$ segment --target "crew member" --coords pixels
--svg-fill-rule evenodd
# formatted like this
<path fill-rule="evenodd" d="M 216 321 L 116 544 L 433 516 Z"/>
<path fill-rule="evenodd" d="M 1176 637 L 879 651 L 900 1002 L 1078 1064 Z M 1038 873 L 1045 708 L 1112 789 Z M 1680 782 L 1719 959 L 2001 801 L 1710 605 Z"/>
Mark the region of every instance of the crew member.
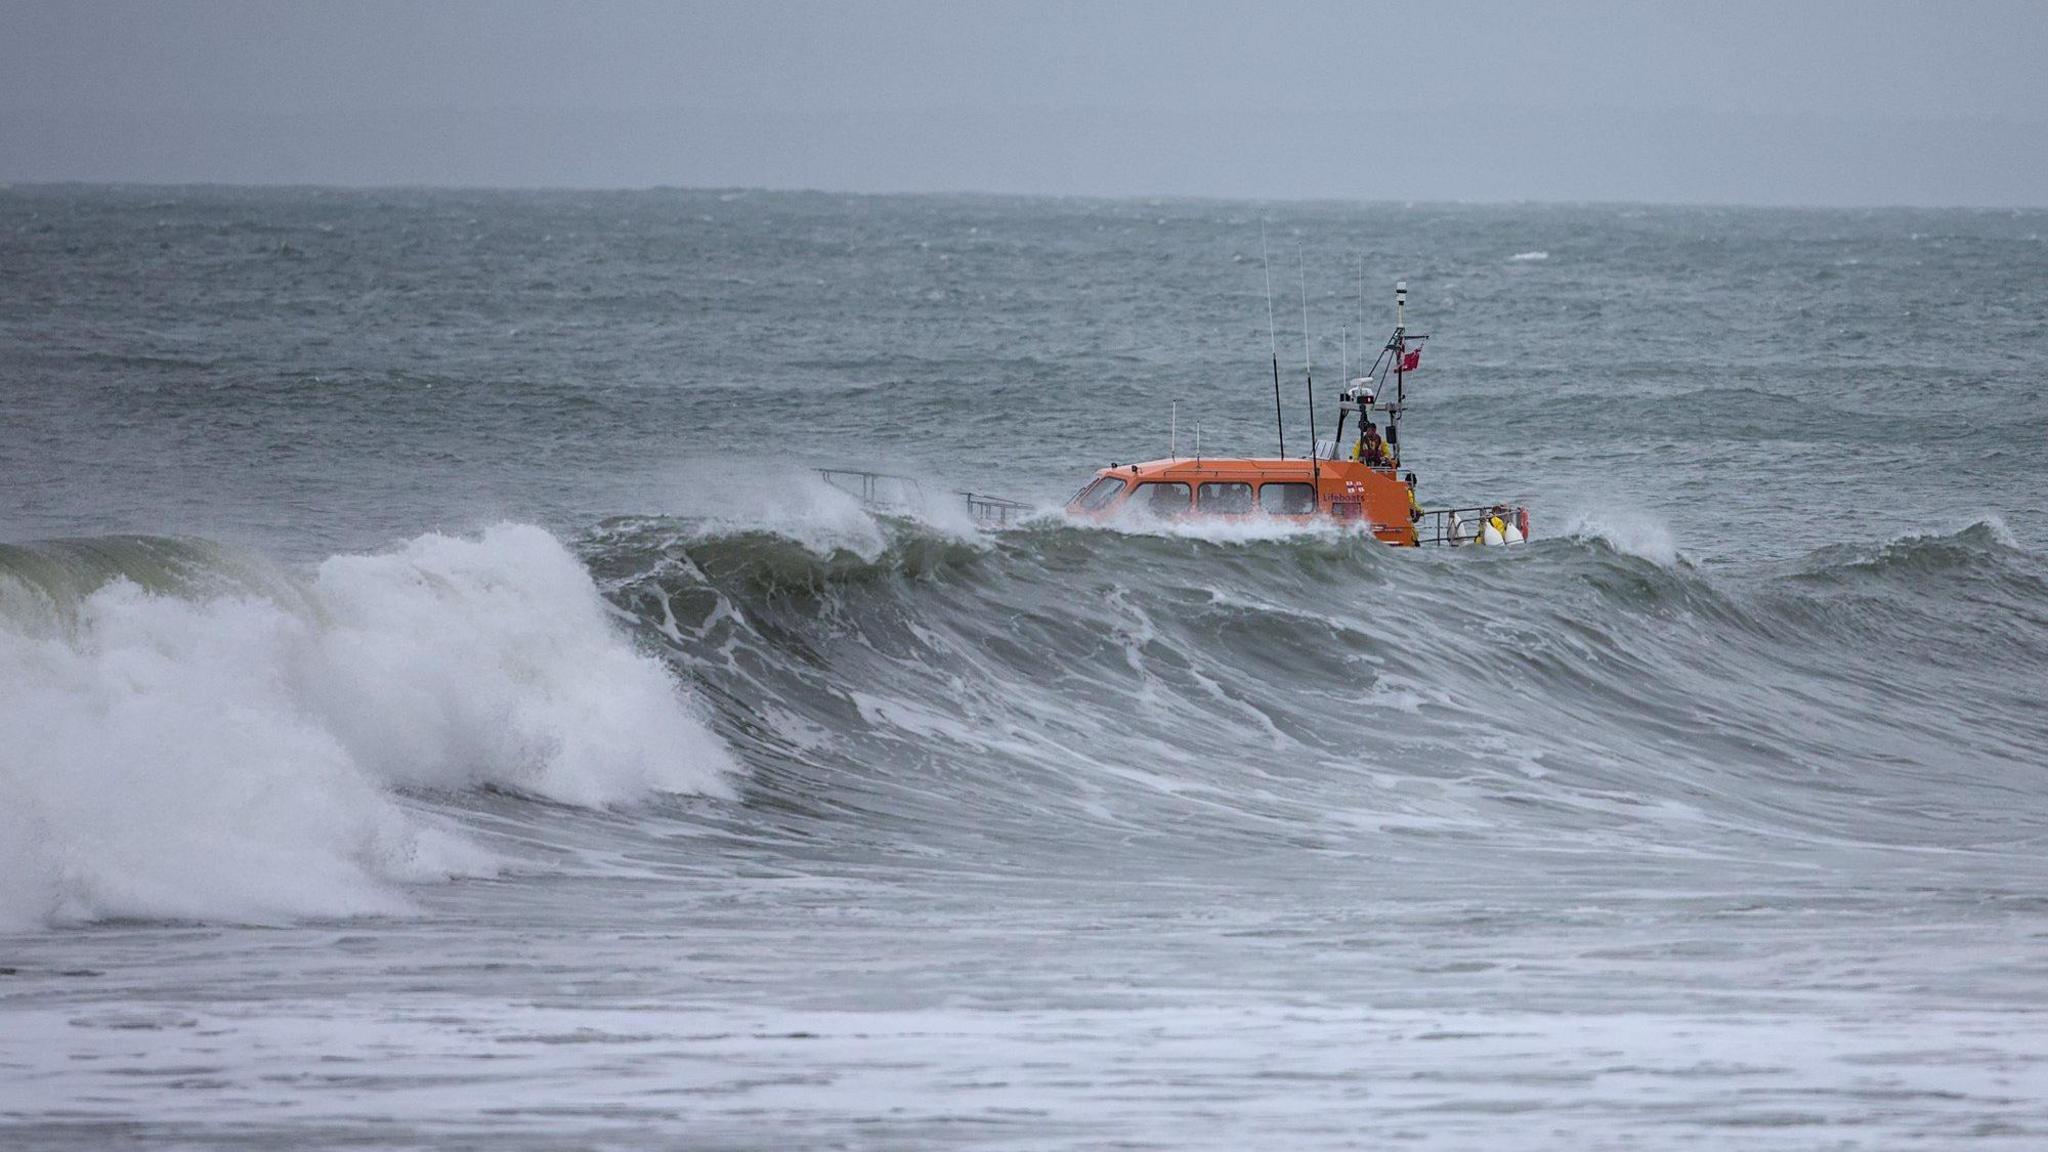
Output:
<path fill-rule="evenodd" d="M 1417 489 L 1418 480 L 1415 473 L 1411 472 L 1406 475 L 1406 484 L 1411 522 L 1417 522 L 1422 518 L 1423 512 L 1418 500 Z"/>
<path fill-rule="evenodd" d="M 1354 462 L 1361 462 L 1372 467 L 1388 467 L 1387 447 L 1376 426 L 1368 421 L 1364 423 L 1359 438 L 1355 444 L 1352 458 Z"/>

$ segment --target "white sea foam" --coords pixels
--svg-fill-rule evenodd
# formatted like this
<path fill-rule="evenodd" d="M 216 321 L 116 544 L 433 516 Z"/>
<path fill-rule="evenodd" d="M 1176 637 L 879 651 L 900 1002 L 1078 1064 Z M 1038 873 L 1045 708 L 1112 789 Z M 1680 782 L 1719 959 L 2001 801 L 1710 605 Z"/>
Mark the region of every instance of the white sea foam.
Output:
<path fill-rule="evenodd" d="M 1514 262 L 1534 262 L 1547 260 L 1550 254 L 1546 251 L 1537 250 L 1518 253 L 1509 258 Z"/>
<path fill-rule="evenodd" d="M 1979 518 L 1973 522 L 1983 525 L 2000 546 L 2023 551 L 2025 547 L 2001 515 L 1993 513 Z"/>
<path fill-rule="evenodd" d="M 300 603 L 238 593 L 191 599 L 152 593 L 121 579 L 90 593 L 66 628 L 0 626 L 0 925 L 116 917 L 267 920 L 404 910 L 397 884 L 492 868 L 489 855 L 393 795 L 394 787 L 453 789 L 489 784 L 572 804 L 613 805 L 656 793 L 723 793 L 732 761 L 690 710 L 664 665 L 639 653 L 611 625 L 589 575 L 561 543 L 537 528 L 503 525 L 472 539 L 425 535 L 392 554 L 336 557 L 322 564 Z"/>
<path fill-rule="evenodd" d="M 1367 535 L 1362 529 L 1345 526 L 1324 518 L 1305 519 L 1256 515 L 1237 517 L 1191 516 L 1175 518 L 1153 516 L 1135 508 L 1104 519 L 1070 518 L 1070 523 L 1083 527 L 1103 529 L 1125 535 L 1194 539 L 1217 544 L 1245 543 L 1306 538 L 1340 539 L 1363 538 Z"/>
<path fill-rule="evenodd" d="M 878 482 L 875 502 L 868 504 L 848 488 L 829 482 L 807 466 L 765 468 L 756 462 L 696 463 L 673 471 L 668 478 L 669 495 L 662 510 L 686 520 L 696 535 L 709 537 L 751 532 L 780 536 L 820 556 L 845 550 L 871 562 L 880 556 L 890 543 L 884 516 L 913 521 L 929 530 L 964 541 L 979 540 L 978 529 L 963 499 L 942 484 L 909 477 L 883 476 Z"/>
<path fill-rule="evenodd" d="M 1682 557 L 1666 522 L 1646 513 L 1617 509 L 1607 509 L 1597 512 L 1582 512 L 1566 517 L 1563 535 L 1583 539 L 1598 539 L 1620 552 L 1647 560 L 1664 567 L 1675 567 Z"/>

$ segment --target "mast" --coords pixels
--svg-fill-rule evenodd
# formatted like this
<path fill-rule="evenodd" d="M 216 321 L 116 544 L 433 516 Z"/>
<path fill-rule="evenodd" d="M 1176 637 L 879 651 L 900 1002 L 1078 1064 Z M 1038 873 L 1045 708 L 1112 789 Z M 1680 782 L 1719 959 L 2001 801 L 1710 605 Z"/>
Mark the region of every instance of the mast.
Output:
<path fill-rule="evenodd" d="M 1400 464 L 1400 453 L 1398 425 L 1405 402 L 1405 305 L 1407 294 L 1405 280 L 1398 280 L 1396 287 L 1397 322 L 1392 341 L 1394 366 L 1396 379 L 1396 395 L 1395 406 L 1389 415 L 1389 442 L 1392 452 L 1394 466 L 1398 468 Z"/>
<path fill-rule="evenodd" d="M 1343 399 L 1349 389 L 1350 375 L 1348 356 L 1348 326 L 1340 326 L 1340 338 L 1343 350 L 1342 371 L 1340 378 L 1340 394 L 1339 423 L 1333 436 L 1331 459 L 1338 459 L 1344 437 L 1346 421 L 1348 414 L 1343 407 Z M 1363 330 L 1361 336 L 1362 343 L 1361 358 L 1363 350 Z"/>
<path fill-rule="evenodd" d="M 1320 507 L 1319 478 L 1319 447 L 1316 436 L 1314 398 L 1305 281 L 1305 257 L 1298 246 L 1297 256 L 1303 324 L 1304 362 L 1312 449 L 1308 455 L 1311 462 L 1312 478 L 1316 483 L 1316 498 Z"/>
<path fill-rule="evenodd" d="M 1272 296 L 1269 253 L 1267 248 L 1265 222 L 1261 221 L 1261 246 L 1269 320 L 1269 348 L 1271 355 L 1277 433 L 1279 441 L 1279 457 L 1285 460 L 1284 435 L 1284 420 L 1282 414 L 1280 379 L 1277 357 L 1277 341 Z"/>

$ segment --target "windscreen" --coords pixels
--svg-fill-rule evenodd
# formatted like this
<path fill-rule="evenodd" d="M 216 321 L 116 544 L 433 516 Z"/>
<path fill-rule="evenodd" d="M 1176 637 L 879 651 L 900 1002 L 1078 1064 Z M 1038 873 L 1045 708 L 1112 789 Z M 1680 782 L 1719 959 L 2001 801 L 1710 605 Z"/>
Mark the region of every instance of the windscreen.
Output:
<path fill-rule="evenodd" d="M 1124 489 L 1125 485 L 1122 479 L 1111 476 L 1105 476 L 1098 479 L 1074 499 L 1073 506 L 1076 510 L 1087 512 L 1099 511 L 1112 502 Z"/>

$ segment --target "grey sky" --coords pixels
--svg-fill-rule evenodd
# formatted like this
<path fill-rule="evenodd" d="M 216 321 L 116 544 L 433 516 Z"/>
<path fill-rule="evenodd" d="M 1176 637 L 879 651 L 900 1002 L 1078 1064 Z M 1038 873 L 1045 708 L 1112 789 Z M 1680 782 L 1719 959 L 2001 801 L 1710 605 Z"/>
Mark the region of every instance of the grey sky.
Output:
<path fill-rule="evenodd" d="M 0 179 L 622 186 L 701 184 L 845 189 L 1436 199 L 1615 199 L 1710 202 L 2042 205 L 2048 197 L 2048 3 L 2004 0 L 1934 3 L 1409 3 L 1396 4 L 938 3 L 559 4 L 517 3 L 0 3 Z"/>

